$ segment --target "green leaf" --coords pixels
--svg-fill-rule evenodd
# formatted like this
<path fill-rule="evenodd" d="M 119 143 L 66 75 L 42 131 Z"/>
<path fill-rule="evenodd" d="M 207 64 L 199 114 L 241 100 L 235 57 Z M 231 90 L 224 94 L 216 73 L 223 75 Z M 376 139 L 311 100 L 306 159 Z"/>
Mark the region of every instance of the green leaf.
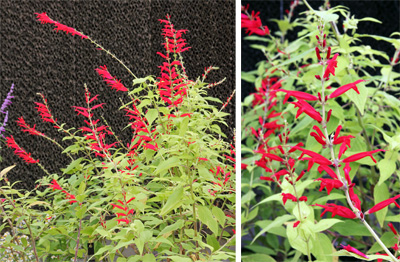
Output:
<path fill-rule="evenodd" d="M 334 257 L 329 255 L 335 250 L 333 246 L 329 237 L 324 234 L 320 233 L 317 233 L 316 236 L 315 240 L 310 239 L 313 242 L 312 245 L 311 253 L 316 257 L 318 261 L 319 261 L 329 262 L 334 261 Z"/>
<path fill-rule="evenodd" d="M 346 220 L 342 222 L 344 223 L 339 223 L 332 226 L 332 231 L 336 231 L 340 234 L 346 236 L 370 236 L 370 233 L 366 227 L 358 221 L 357 222 L 350 220 Z"/>
<path fill-rule="evenodd" d="M 314 48 L 312 48 L 298 55 L 293 57 L 278 65 L 272 67 L 271 70 L 276 68 L 280 68 L 285 65 L 294 63 L 295 62 L 302 59 L 303 58 L 314 51 Z"/>
<path fill-rule="evenodd" d="M 380 238 L 382 242 L 387 246 L 385 247 L 390 247 L 397 243 L 396 239 L 391 231 L 387 232 L 385 232 Z M 368 251 L 368 253 L 374 253 L 378 252 L 383 251 L 383 249 L 376 241 Z"/>
<path fill-rule="evenodd" d="M 214 218 L 209 208 L 204 206 L 197 206 L 198 216 L 200 220 L 203 224 L 207 225 L 207 226 L 216 236 L 218 233 L 218 224 L 216 220 Z"/>
<path fill-rule="evenodd" d="M 86 208 L 87 210 L 86 206 L 79 206 L 75 208 L 76 212 L 76 216 L 78 219 L 82 219 L 84 216 L 86 212 Z"/>
<path fill-rule="evenodd" d="M 358 94 L 352 89 L 348 91 L 345 93 L 348 98 L 354 103 L 361 113 L 361 115 L 364 115 L 364 110 L 367 98 L 367 96 L 368 92 L 366 87 L 365 86 L 364 82 L 360 82 L 362 83 L 357 84 L 357 87 L 360 93 L 361 94 Z M 341 84 L 344 85 L 350 83 L 352 83 L 358 80 L 356 76 L 348 75 L 342 78 Z"/>
<path fill-rule="evenodd" d="M 3 169 L 0 173 L 0 178 L 1 180 L 3 176 L 16 166 L 17 165 L 12 165 L 14 166 L 10 166 L 8 167 Z"/>
<path fill-rule="evenodd" d="M 158 116 L 158 112 L 157 109 L 152 108 L 150 109 L 149 109 L 145 116 L 147 120 L 148 121 L 150 126 L 157 117 Z"/>
<path fill-rule="evenodd" d="M 245 81 L 250 83 L 254 83 L 256 79 L 256 77 L 254 75 L 254 74 L 249 73 L 245 72 L 241 72 L 241 79 Z"/>
<path fill-rule="evenodd" d="M 170 212 L 172 210 L 180 206 L 182 202 L 181 203 L 184 193 L 184 191 L 182 186 L 178 186 L 169 197 L 166 203 L 161 210 L 160 215 L 161 216 L 163 216 Z"/>
<path fill-rule="evenodd" d="M 308 247 L 306 242 L 303 238 L 300 233 L 300 228 L 298 227 L 294 228 L 293 225 L 288 225 L 286 231 L 288 238 L 291 247 L 301 252 L 305 255 L 307 255 L 307 249 Z M 311 244 L 311 242 L 308 243 Z"/>
<path fill-rule="evenodd" d="M 386 184 L 384 183 L 382 184 L 374 187 L 374 200 L 375 204 L 376 204 L 389 198 L 390 198 L 390 196 L 388 188 Z M 388 207 L 386 207 L 376 212 L 375 214 L 377 218 L 381 228 L 383 228 L 385 219 L 388 209 Z"/>
<path fill-rule="evenodd" d="M 294 218 L 294 216 L 292 215 L 285 214 L 285 215 L 278 217 L 271 223 L 266 227 L 261 230 L 254 238 L 251 243 L 254 243 L 255 240 L 263 234 L 273 228 L 280 226 L 284 223 Z"/>
<path fill-rule="evenodd" d="M 158 166 L 155 172 L 156 174 L 161 173 L 173 167 L 178 166 L 180 165 L 180 161 L 178 157 L 174 156 L 164 161 L 161 161 L 161 162 Z"/>
<path fill-rule="evenodd" d="M 358 37 L 370 37 L 375 39 L 379 41 L 385 41 L 390 43 L 397 49 L 399 49 L 400 47 L 400 39 L 396 39 L 380 36 L 375 35 L 361 34 L 356 34 L 353 36 Z"/>
<path fill-rule="evenodd" d="M 184 220 L 178 220 L 177 222 L 164 228 L 158 235 L 159 237 L 165 234 L 169 233 L 178 229 L 182 228 L 184 224 Z"/>
<path fill-rule="evenodd" d="M 343 222 L 342 220 L 333 218 L 325 219 L 323 219 L 318 222 L 313 229 L 315 233 L 316 232 L 320 232 L 326 230 L 330 228 L 337 223 L 339 223 Z"/>
<path fill-rule="evenodd" d="M 84 158 L 79 158 L 73 161 L 63 170 L 63 174 L 69 174 L 69 172 L 75 169 L 80 163 Z"/>
<path fill-rule="evenodd" d="M 335 14 L 330 11 L 315 11 L 314 9 L 315 14 L 320 17 L 320 18 L 324 20 L 325 23 L 327 23 L 335 21 L 339 19 L 339 16 L 336 14 Z"/>
<path fill-rule="evenodd" d="M 181 123 L 179 133 L 180 136 L 183 137 L 187 131 L 188 129 L 189 117 L 184 117 L 184 118 Z"/>
<path fill-rule="evenodd" d="M 380 176 L 379 180 L 378 185 L 379 186 L 384 182 L 395 172 L 396 168 L 396 161 L 398 156 L 398 152 L 392 151 L 386 151 L 385 156 L 385 158 L 380 161 L 377 166 L 380 172 Z"/>
<path fill-rule="evenodd" d="M 213 249 L 212 251 L 215 251 L 219 249 L 220 247 L 220 245 L 218 241 L 215 236 L 211 235 L 207 235 L 207 239 L 206 240 L 208 245 L 209 245 L 214 248 Z"/>
<path fill-rule="evenodd" d="M 250 254 L 252 255 L 242 256 L 242 261 L 245 262 L 261 262 L 259 261 L 266 262 L 275 262 L 277 261 L 270 256 L 265 254 Z"/>
<path fill-rule="evenodd" d="M 206 167 L 202 165 L 199 165 L 198 168 L 199 176 L 204 179 L 208 181 L 213 181 L 215 180 L 214 177 Z"/>
<path fill-rule="evenodd" d="M 398 216 L 388 216 L 386 217 L 386 221 L 393 222 L 400 222 L 400 216 L 396 215 Z"/>
<path fill-rule="evenodd" d="M 224 226 L 226 219 L 226 217 L 224 213 L 221 208 L 219 208 L 215 206 L 213 206 L 212 211 L 212 213 L 222 227 Z"/>

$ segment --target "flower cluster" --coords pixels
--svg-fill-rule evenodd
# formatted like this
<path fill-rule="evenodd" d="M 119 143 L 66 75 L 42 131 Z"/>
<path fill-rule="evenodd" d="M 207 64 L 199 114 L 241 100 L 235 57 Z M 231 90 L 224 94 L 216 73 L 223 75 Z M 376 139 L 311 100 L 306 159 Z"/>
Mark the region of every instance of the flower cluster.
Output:
<path fill-rule="evenodd" d="M 260 12 L 255 13 L 253 10 L 249 15 L 248 8 L 249 10 L 249 5 L 245 6 L 247 7 L 242 6 L 241 11 L 245 13 L 241 13 L 241 28 L 242 28 L 246 29 L 246 33 L 249 33 L 249 35 L 255 34 L 260 35 L 262 36 L 267 35 L 270 33 L 268 28 L 267 26 L 263 26 L 261 20 L 259 16 Z"/>
<path fill-rule="evenodd" d="M 63 192 L 65 195 L 66 200 L 69 200 L 69 203 L 72 204 L 77 202 L 75 196 L 75 195 L 69 193 L 61 187 L 55 179 L 54 178 L 49 186 L 49 187 L 53 189 L 53 191 L 55 190 L 59 190 Z"/>

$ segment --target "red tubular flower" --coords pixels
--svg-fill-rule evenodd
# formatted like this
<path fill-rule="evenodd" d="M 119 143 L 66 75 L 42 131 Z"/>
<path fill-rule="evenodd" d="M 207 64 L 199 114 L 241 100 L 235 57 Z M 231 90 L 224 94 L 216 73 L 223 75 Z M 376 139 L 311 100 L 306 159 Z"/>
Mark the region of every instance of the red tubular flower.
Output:
<path fill-rule="evenodd" d="M 329 59 L 331 54 L 331 47 L 328 47 L 328 50 L 327 54 L 326 59 Z"/>
<path fill-rule="evenodd" d="M 388 223 L 388 225 L 391 229 L 395 236 L 396 234 L 397 236 L 397 232 L 392 223 Z"/>
<path fill-rule="evenodd" d="M 342 245 L 341 246 L 341 247 L 349 252 L 354 253 L 367 259 L 368 259 L 370 258 L 363 253 L 353 247 L 352 247 L 349 245 L 346 246 Z"/>
<path fill-rule="evenodd" d="M 298 91 L 293 91 L 281 89 L 278 89 L 277 92 L 285 92 L 286 94 L 284 99 L 283 102 L 285 104 L 289 97 L 292 96 L 296 98 L 297 99 L 305 100 L 310 101 L 315 101 L 319 99 L 315 96 L 304 92 Z"/>
<path fill-rule="evenodd" d="M 323 76 L 325 79 L 330 77 L 329 76 L 331 73 L 334 77 L 335 75 L 335 69 L 337 66 L 337 60 L 336 60 L 339 54 L 340 53 L 338 53 L 334 55 L 333 58 L 327 61 L 328 64 Z"/>
<path fill-rule="evenodd" d="M 259 12 L 256 13 L 255 14 L 253 10 L 251 16 L 249 16 L 245 14 L 241 14 L 241 28 L 243 28 L 247 29 L 246 32 L 250 35 L 254 33 L 255 34 L 263 36 L 269 34 L 269 30 L 267 26 L 262 26 L 262 24 L 261 20 L 259 16 Z"/>
<path fill-rule="evenodd" d="M 300 223 L 300 221 L 298 221 L 293 224 L 293 228 L 296 228 Z"/>
<path fill-rule="evenodd" d="M 23 159 L 26 163 L 38 163 L 39 161 L 32 158 L 30 153 L 28 153 L 17 144 L 16 143 L 13 136 L 9 136 L 11 137 L 6 137 L 6 140 L 7 146 L 14 149 L 14 154 L 18 156 Z"/>
<path fill-rule="evenodd" d="M 341 217 L 353 219 L 357 217 L 356 216 L 352 210 L 346 207 L 337 205 L 332 203 L 330 203 L 325 206 L 323 205 L 317 204 L 311 205 L 313 206 L 317 206 L 321 207 L 325 209 L 321 214 L 321 218 L 326 212 L 331 212 L 333 217 L 337 215 L 341 216 Z"/>
<path fill-rule="evenodd" d="M 324 165 L 320 165 L 318 168 L 318 171 L 321 175 L 322 171 L 326 171 L 328 175 L 334 179 L 338 179 L 337 174 L 328 166 Z"/>
<path fill-rule="evenodd" d="M 47 105 L 40 103 L 36 102 L 34 103 L 38 106 L 36 107 L 35 107 L 39 113 L 41 117 L 44 122 L 49 122 L 55 124 L 57 120 L 54 120 L 51 114 L 49 109 L 48 109 Z M 46 104 L 48 100 L 43 97 L 43 98 Z"/>
<path fill-rule="evenodd" d="M 349 195 L 352 202 L 355 207 L 359 210 L 361 210 L 361 202 L 357 194 L 354 193 L 354 183 L 349 189 Z"/>
<path fill-rule="evenodd" d="M 291 102 L 291 104 L 295 105 L 295 109 L 297 107 L 299 108 L 297 112 L 296 117 L 297 119 L 303 112 L 305 113 L 315 120 L 319 122 L 323 121 L 322 120 L 322 118 L 319 112 L 318 112 L 309 104 L 305 101 L 300 99 L 296 102 Z"/>
<path fill-rule="evenodd" d="M 360 94 L 356 85 L 362 82 L 365 82 L 365 80 L 358 80 L 356 81 L 342 86 L 337 89 L 331 94 L 330 93 L 329 98 L 334 98 L 339 96 L 351 89 L 355 90 L 358 93 L 356 94 Z"/>
<path fill-rule="evenodd" d="M 303 152 L 300 157 L 301 159 L 304 154 L 311 156 L 309 157 L 312 157 L 312 161 L 321 165 L 331 165 L 331 161 L 323 156 L 315 152 L 305 149 L 301 148 L 297 146 L 295 146 L 291 149 L 295 148 L 295 150 L 298 150 Z"/>
<path fill-rule="evenodd" d="M 373 158 L 372 154 L 382 151 L 387 151 L 382 149 L 376 149 L 378 150 L 369 151 L 355 154 L 342 160 L 342 162 L 346 163 L 349 162 L 354 162 L 365 157 L 371 157 L 372 160 L 376 163 L 378 162 Z"/>
<path fill-rule="evenodd" d="M 24 117 L 21 117 L 16 121 L 18 125 L 19 126 L 21 127 L 23 132 L 27 132 L 32 135 L 36 135 L 45 137 L 46 136 L 42 133 L 36 130 L 35 127 L 37 125 L 35 125 L 32 127 L 31 127 L 27 124 L 23 118 Z"/>
<path fill-rule="evenodd" d="M 53 179 L 51 183 L 52 183 L 52 184 L 48 186 L 54 190 L 52 191 L 57 190 L 63 190 L 55 179 Z"/>
<path fill-rule="evenodd" d="M 117 219 L 119 225 L 121 222 L 125 222 L 127 224 L 131 223 L 130 222 L 130 220 L 126 218 L 122 219 Z"/>
<path fill-rule="evenodd" d="M 78 202 L 74 199 L 76 199 L 75 196 L 75 195 L 69 193 L 64 190 L 63 192 L 66 194 L 66 199 L 67 199 L 71 200 L 68 202 L 71 204 Z"/>
<path fill-rule="evenodd" d="M 296 179 L 296 182 L 300 180 L 304 175 L 305 174 L 305 170 L 303 170 Z"/>
<path fill-rule="evenodd" d="M 342 182 L 338 180 L 330 179 L 319 178 L 313 181 L 321 181 L 319 192 L 320 190 L 320 192 L 326 187 L 328 195 L 329 195 L 332 189 L 334 188 L 338 189 L 342 187 L 343 185 L 343 183 Z"/>
<path fill-rule="evenodd" d="M 282 193 L 282 198 L 284 206 L 286 202 L 289 198 L 289 200 L 292 200 L 292 202 L 297 202 L 297 198 L 293 195 L 289 193 Z"/>
<path fill-rule="evenodd" d="M 55 26 L 54 30 L 59 31 L 63 31 L 72 35 L 77 35 L 82 37 L 82 39 L 87 39 L 88 37 L 75 29 L 62 24 L 49 18 L 45 12 L 41 13 L 34 13 L 37 15 L 37 19 L 43 24 L 49 23 L 47 24 L 52 24 Z"/>
<path fill-rule="evenodd" d="M 365 213 L 366 215 L 369 214 L 376 212 L 384 208 L 393 203 L 399 208 L 400 208 L 400 205 L 395 202 L 396 199 L 400 198 L 400 194 L 396 196 L 380 202 L 379 203 L 375 205 L 370 209 L 366 212 Z"/>
<path fill-rule="evenodd" d="M 117 79 L 110 74 L 106 66 L 106 65 L 102 66 L 101 66 L 95 70 L 112 89 L 116 89 L 118 91 L 128 91 L 128 89 Z"/>
<path fill-rule="evenodd" d="M 319 61 L 321 60 L 321 58 L 320 51 L 318 47 L 315 48 L 316 54 L 316 55 Z"/>

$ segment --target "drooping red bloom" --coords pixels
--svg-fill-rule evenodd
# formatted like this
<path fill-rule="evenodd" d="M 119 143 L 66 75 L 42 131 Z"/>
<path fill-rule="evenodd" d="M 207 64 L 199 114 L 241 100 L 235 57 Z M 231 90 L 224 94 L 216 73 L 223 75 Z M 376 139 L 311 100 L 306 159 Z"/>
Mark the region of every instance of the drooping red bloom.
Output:
<path fill-rule="evenodd" d="M 333 58 L 327 61 L 327 65 L 328 64 L 323 76 L 325 79 L 329 78 L 329 76 L 331 73 L 334 77 L 335 75 L 335 69 L 337 66 L 337 60 L 336 60 L 339 54 L 340 53 L 336 53 L 333 57 Z"/>
<path fill-rule="evenodd" d="M 68 202 L 71 204 L 78 202 L 74 199 L 76 199 L 75 196 L 75 195 L 69 193 L 64 190 L 63 193 L 67 194 L 66 195 L 66 199 L 70 201 Z"/>
<path fill-rule="evenodd" d="M 296 117 L 297 119 L 303 112 L 305 113 L 315 120 L 319 122 L 323 121 L 322 120 L 322 118 L 319 112 L 316 111 L 310 104 L 303 100 L 300 99 L 296 102 L 289 102 L 294 105 L 295 105 L 295 108 L 299 108 L 297 112 Z"/>
<path fill-rule="evenodd" d="M 345 163 L 348 162 L 354 162 L 365 157 L 371 157 L 372 160 L 376 163 L 378 162 L 373 158 L 372 154 L 382 151 L 387 151 L 382 149 L 376 149 L 378 150 L 369 151 L 355 154 L 346 158 L 341 161 Z"/>
<path fill-rule="evenodd" d="M 21 117 L 16 121 L 18 125 L 19 126 L 21 127 L 23 132 L 27 132 L 32 135 L 36 135 L 45 137 L 45 134 L 44 134 L 40 132 L 35 129 L 36 125 L 35 125 L 32 127 L 31 127 L 27 124 L 23 118 L 24 117 Z"/>
<path fill-rule="evenodd" d="M 339 151 L 338 158 L 340 159 L 347 149 L 351 147 L 350 143 L 350 139 L 355 138 L 355 137 L 351 135 L 338 137 L 339 134 L 342 127 L 343 126 L 339 125 L 336 130 L 333 141 L 333 145 L 334 143 L 336 145 L 341 144 Z"/>
<path fill-rule="evenodd" d="M 356 216 L 352 210 L 346 207 L 337 205 L 332 203 L 328 203 L 327 205 L 323 205 L 317 204 L 311 205 L 313 206 L 317 206 L 321 207 L 325 209 L 321 214 L 321 218 L 326 212 L 331 212 L 333 217 L 337 215 L 341 216 L 341 217 L 353 219 L 357 217 Z"/>
<path fill-rule="evenodd" d="M 99 75 L 103 77 L 103 79 L 112 89 L 116 89 L 118 91 L 128 91 L 128 89 L 117 79 L 110 74 L 106 66 L 106 65 L 102 66 L 94 70 L 99 74 Z"/>
<path fill-rule="evenodd" d="M 55 179 L 53 179 L 51 183 L 52 183 L 52 184 L 48 186 L 54 190 L 52 191 L 57 190 L 63 190 Z"/>
<path fill-rule="evenodd" d="M 319 178 L 313 181 L 319 181 L 321 182 L 319 191 L 321 192 L 325 187 L 327 190 L 328 196 L 333 188 L 340 189 L 343 185 L 343 183 L 342 182 L 338 180 L 330 179 Z"/>
<path fill-rule="evenodd" d="M 349 189 L 349 195 L 352 202 L 355 207 L 359 210 L 361 210 L 361 202 L 357 194 L 354 193 L 354 184 L 352 184 Z"/>
<path fill-rule="evenodd" d="M 356 81 L 342 86 L 337 89 L 331 94 L 330 93 L 329 98 L 334 98 L 339 96 L 351 89 L 355 90 L 358 93 L 356 94 L 360 94 L 356 85 L 362 82 L 365 82 L 365 80 L 358 80 Z"/>
<path fill-rule="evenodd" d="M 18 156 L 23 159 L 26 163 L 38 163 L 39 161 L 32 158 L 30 153 L 28 153 L 18 145 L 15 141 L 13 136 L 9 136 L 11 137 L 6 137 L 6 140 L 7 146 L 13 149 L 14 149 L 14 154 Z"/>
<path fill-rule="evenodd" d="M 282 193 L 282 198 L 284 206 L 286 204 L 287 200 L 292 200 L 292 202 L 297 202 L 297 198 L 293 195 L 289 193 Z"/>
<path fill-rule="evenodd" d="M 47 24 L 53 24 L 55 28 L 53 29 L 57 31 L 63 31 L 72 35 L 77 35 L 81 37 L 82 39 L 86 39 L 89 37 L 85 35 L 73 28 L 60 23 L 49 18 L 45 12 L 41 13 L 34 13 L 37 15 L 37 19 L 43 24 L 49 23 Z"/>
<path fill-rule="evenodd" d="M 326 171 L 328 175 L 334 179 L 338 179 L 337 174 L 328 166 L 324 165 L 320 165 L 318 168 L 318 171 L 321 175 L 322 171 Z"/>
<path fill-rule="evenodd" d="M 241 28 L 242 28 L 246 29 L 246 33 L 249 33 L 249 35 L 255 34 L 260 35 L 262 36 L 267 35 L 270 33 L 268 28 L 267 26 L 263 26 L 261 20 L 259 16 L 259 12 L 256 13 L 255 14 L 253 10 L 250 16 L 246 14 L 241 14 Z"/>
<path fill-rule="evenodd" d="M 393 235 L 397 235 L 397 232 L 392 223 L 388 223 L 388 225 L 391 229 L 391 231 L 395 234 Z"/>
<path fill-rule="evenodd" d="M 314 125 L 313 128 L 313 129 L 317 131 L 317 133 L 313 132 L 310 133 L 310 135 L 314 137 L 318 143 L 319 143 L 324 146 L 326 145 L 325 136 L 322 132 L 318 126 Z"/>
<path fill-rule="evenodd" d="M 285 92 L 286 94 L 284 99 L 283 101 L 284 105 L 286 102 L 291 96 L 296 98 L 297 99 L 305 100 L 310 101 L 317 101 L 318 99 L 319 98 L 315 96 L 308 93 L 303 92 L 299 91 L 293 91 L 281 89 L 278 89 L 277 92 Z"/>
<path fill-rule="evenodd" d="M 396 196 L 380 202 L 379 203 L 375 205 L 370 209 L 366 212 L 365 213 L 366 215 L 369 214 L 376 212 L 384 208 L 393 203 L 399 208 L 400 208 L 400 205 L 394 201 L 399 198 L 400 198 L 400 194 Z"/>
<path fill-rule="evenodd" d="M 322 165 L 328 166 L 331 165 L 331 161 L 323 156 L 317 153 L 310 150 L 304 149 L 297 146 L 295 146 L 291 148 L 293 149 L 301 151 L 302 151 L 300 158 L 305 154 L 310 156 L 312 158 L 310 159 L 306 159 L 308 160 L 319 164 Z"/>
<path fill-rule="evenodd" d="M 369 259 L 370 258 L 363 253 L 353 247 L 352 247 L 349 245 L 346 246 L 342 245 L 341 246 L 341 247 L 349 252 L 356 254 L 365 258 Z"/>

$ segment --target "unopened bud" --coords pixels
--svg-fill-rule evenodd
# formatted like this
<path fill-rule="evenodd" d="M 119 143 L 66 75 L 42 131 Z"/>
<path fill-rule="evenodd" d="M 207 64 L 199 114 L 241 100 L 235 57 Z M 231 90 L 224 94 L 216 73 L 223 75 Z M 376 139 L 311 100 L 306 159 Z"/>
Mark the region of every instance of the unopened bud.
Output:
<path fill-rule="evenodd" d="M 325 35 L 324 33 L 323 38 L 326 39 L 326 34 Z"/>
<path fill-rule="evenodd" d="M 329 122 L 332 112 L 332 109 L 330 109 L 327 114 L 327 122 Z"/>
<path fill-rule="evenodd" d="M 316 34 L 316 39 L 319 40 L 319 36 L 317 35 Z"/>
<path fill-rule="evenodd" d="M 315 48 L 315 49 L 318 60 L 321 60 L 320 51 L 318 47 Z"/>
<path fill-rule="evenodd" d="M 328 49 L 326 59 L 329 59 L 331 54 L 331 47 L 328 47 Z"/>
<path fill-rule="evenodd" d="M 323 43 L 323 48 L 327 47 L 326 46 L 326 40 L 324 38 Z"/>
<path fill-rule="evenodd" d="M 315 75 L 315 77 L 317 80 L 321 80 L 321 77 L 319 75 Z"/>

